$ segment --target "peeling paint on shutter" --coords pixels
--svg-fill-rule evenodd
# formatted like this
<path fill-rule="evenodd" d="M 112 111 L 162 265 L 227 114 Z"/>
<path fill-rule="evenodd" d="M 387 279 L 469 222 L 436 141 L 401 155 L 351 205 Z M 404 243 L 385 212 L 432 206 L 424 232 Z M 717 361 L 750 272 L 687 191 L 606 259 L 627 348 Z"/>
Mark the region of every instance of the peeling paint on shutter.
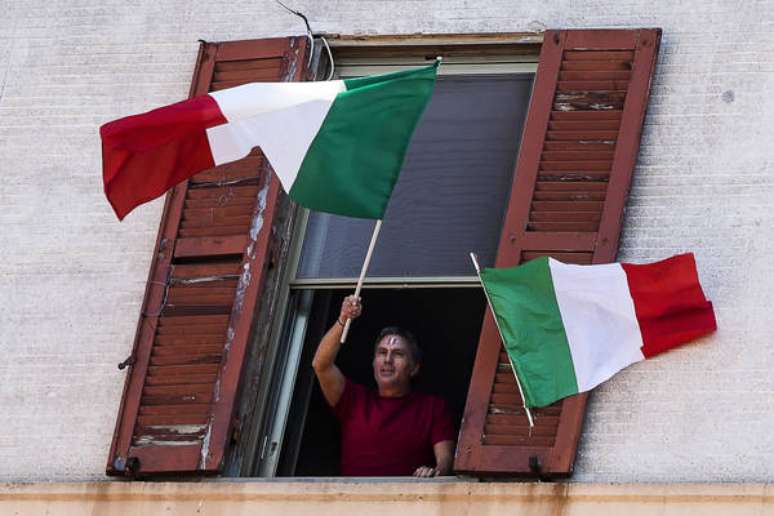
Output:
<path fill-rule="evenodd" d="M 250 332 L 271 251 L 271 231 L 280 185 L 258 148 L 245 159 L 206 171 L 177 186 L 167 197 L 135 342 L 107 467 L 109 475 L 141 476 L 162 473 L 218 472 L 221 468 L 233 416 L 236 394 Z M 191 90 L 192 96 L 249 82 L 302 80 L 308 43 L 304 36 L 261 40 L 202 44 Z"/>
<path fill-rule="evenodd" d="M 498 250 L 497 267 L 511 266 L 536 257 L 548 255 L 569 263 L 605 263 L 615 261 L 625 203 L 638 151 L 641 131 L 661 33 L 658 29 L 633 30 L 578 30 L 546 31 L 508 208 Z M 483 476 L 522 475 L 546 478 L 571 475 L 588 395 L 578 395 L 534 411 L 536 425 L 530 435 L 521 400 L 492 317 L 488 311 L 483 324 L 455 459 L 455 471 Z"/>

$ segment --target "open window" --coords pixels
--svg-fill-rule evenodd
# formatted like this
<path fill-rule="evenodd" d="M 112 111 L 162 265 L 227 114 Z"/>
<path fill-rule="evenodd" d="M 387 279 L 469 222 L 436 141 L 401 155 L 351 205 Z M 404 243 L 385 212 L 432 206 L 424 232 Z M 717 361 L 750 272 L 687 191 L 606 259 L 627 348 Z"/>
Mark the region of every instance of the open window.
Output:
<path fill-rule="evenodd" d="M 370 382 L 370 354 L 377 329 L 396 322 L 417 332 L 427 360 L 416 388 L 445 395 L 457 414 L 460 431 L 454 471 L 478 475 L 562 476 L 572 472 L 587 395 L 573 397 L 536 412 L 537 428 L 529 433 L 513 378 L 467 254 L 476 251 L 483 265 L 509 266 L 545 254 L 573 263 L 603 263 L 615 260 L 625 203 L 635 162 L 661 31 L 644 29 L 549 31 L 542 35 L 517 35 L 339 39 L 332 45 L 338 76 L 351 77 L 427 63 L 439 55 L 445 57 L 438 86 L 415 137 L 388 211 L 364 291 L 365 314 L 354 326 L 340 365 L 354 380 Z M 300 210 L 290 204 L 258 149 L 244 160 L 204 172 L 176 187 L 167 199 L 135 341 L 107 469 L 113 475 L 143 476 L 164 473 L 223 473 L 230 476 L 333 475 L 337 473 L 336 431 L 317 391 L 309 363 L 317 341 L 332 322 L 342 297 L 353 290 L 373 223 Z M 322 48 L 303 37 L 202 44 L 191 95 L 254 81 L 307 80 L 316 76 Z"/>
<path fill-rule="evenodd" d="M 346 376 L 361 384 L 374 386 L 371 367 L 374 338 L 382 327 L 395 324 L 409 328 L 418 338 L 426 362 L 413 388 L 445 397 L 460 425 L 486 302 L 468 254 L 473 251 L 488 263 L 493 263 L 512 180 L 514 165 L 531 91 L 536 55 L 499 55 L 495 63 L 481 56 L 447 57 L 442 65 L 434 94 L 415 133 L 385 218 L 363 291 L 364 315 L 355 323 L 338 362 Z M 272 414 L 259 454 L 258 475 L 334 476 L 338 474 L 337 424 L 320 393 L 310 363 L 319 340 L 335 320 L 342 298 L 353 290 L 359 274 L 374 222 L 303 210 L 295 237 L 297 247 L 287 283 L 288 300 L 283 332 L 277 332 L 279 353 L 274 367 L 276 394 L 271 398 Z M 345 53 L 336 59 L 337 76 L 346 78 L 425 64 L 427 56 L 406 54 L 398 57 L 347 57 Z"/>

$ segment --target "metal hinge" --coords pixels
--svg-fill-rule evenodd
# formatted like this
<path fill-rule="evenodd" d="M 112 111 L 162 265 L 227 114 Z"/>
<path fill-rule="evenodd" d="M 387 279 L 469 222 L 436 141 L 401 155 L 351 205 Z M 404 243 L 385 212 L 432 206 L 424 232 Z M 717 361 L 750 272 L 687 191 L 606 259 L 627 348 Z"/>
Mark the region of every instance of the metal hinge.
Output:
<path fill-rule="evenodd" d="M 543 466 L 540 459 L 537 455 L 531 455 L 529 459 L 528 465 L 531 472 L 537 476 L 539 480 L 546 482 L 547 481 L 551 481 L 551 479 L 543 470 Z"/>
<path fill-rule="evenodd" d="M 117 456 L 112 464 L 117 471 L 121 471 L 126 477 L 132 478 L 136 478 L 138 472 L 140 468 L 140 460 L 136 457 L 132 457 L 124 458 L 120 456 Z"/>
<path fill-rule="evenodd" d="M 132 366 L 135 364 L 136 360 L 134 353 L 133 353 L 123 361 L 117 365 L 119 370 L 123 370 L 124 369 L 128 366 Z"/>
<path fill-rule="evenodd" d="M 241 424 L 241 420 L 238 416 L 234 416 L 232 424 L 231 439 L 232 444 L 237 444 L 241 436 L 241 430 L 242 432 Z"/>
<path fill-rule="evenodd" d="M 159 243 L 158 252 L 158 258 L 161 259 L 165 257 L 165 252 L 167 248 L 168 241 L 167 238 L 162 238 Z"/>
<path fill-rule="evenodd" d="M 270 239 L 269 250 L 268 249 L 269 258 L 268 262 L 269 268 L 273 268 L 277 266 L 280 257 L 284 246 L 284 240 L 282 236 L 275 234 L 272 228 L 272 234 Z"/>

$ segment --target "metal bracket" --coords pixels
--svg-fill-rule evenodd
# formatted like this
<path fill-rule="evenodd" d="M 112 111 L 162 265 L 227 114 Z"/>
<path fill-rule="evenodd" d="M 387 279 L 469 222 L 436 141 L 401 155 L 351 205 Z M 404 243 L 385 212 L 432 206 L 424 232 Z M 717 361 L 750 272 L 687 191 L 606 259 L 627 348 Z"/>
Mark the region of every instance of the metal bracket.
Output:
<path fill-rule="evenodd" d="M 117 365 L 118 369 L 121 370 L 125 369 L 128 366 L 132 366 L 136 363 L 136 358 L 134 354 L 132 354 L 128 357 L 122 362 Z"/>
<path fill-rule="evenodd" d="M 115 458 L 113 465 L 117 471 L 121 471 L 125 476 L 133 479 L 136 478 L 140 468 L 140 460 L 136 457 L 132 457 L 124 458 L 119 456 Z"/>
<path fill-rule="evenodd" d="M 241 420 L 238 416 L 234 416 L 232 424 L 231 439 L 231 444 L 237 444 L 241 436 L 242 425 L 241 424 Z"/>
<path fill-rule="evenodd" d="M 135 479 L 139 472 L 140 466 L 140 460 L 136 457 L 130 457 L 126 459 L 125 475 Z"/>
<path fill-rule="evenodd" d="M 550 481 L 550 478 L 544 473 L 542 464 L 539 457 L 535 455 L 529 456 L 529 467 L 530 471 L 536 475 L 541 481 Z"/>
<path fill-rule="evenodd" d="M 272 228 L 272 233 L 270 237 L 269 251 L 268 268 L 274 268 L 277 266 L 283 247 L 284 242 L 282 237 L 278 235 L 274 234 L 274 228 Z"/>

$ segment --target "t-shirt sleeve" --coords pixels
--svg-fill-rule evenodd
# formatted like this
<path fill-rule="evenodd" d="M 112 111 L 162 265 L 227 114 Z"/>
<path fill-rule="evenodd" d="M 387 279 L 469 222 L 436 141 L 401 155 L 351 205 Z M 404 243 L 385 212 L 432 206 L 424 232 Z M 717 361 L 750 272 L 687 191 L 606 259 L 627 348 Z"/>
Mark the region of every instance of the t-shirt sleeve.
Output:
<path fill-rule="evenodd" d="M 434 399 L 433 421 L 431 435 L 431 444 L 434 445 L 439 442 L 446 441 L 455 441 L 457 436 L 455 426 L 449 408 L 445 399 L 438 397 Z"/>
<path fill-rule="evenodd" d="M 337 419 L 340 421 L 347 419 L 356 405 L 360 392 L 359 385 L 353 383 L 347 378 L 345 378 L 345 386 L 341 396 L 338 402 L 332 409 Z"/>

